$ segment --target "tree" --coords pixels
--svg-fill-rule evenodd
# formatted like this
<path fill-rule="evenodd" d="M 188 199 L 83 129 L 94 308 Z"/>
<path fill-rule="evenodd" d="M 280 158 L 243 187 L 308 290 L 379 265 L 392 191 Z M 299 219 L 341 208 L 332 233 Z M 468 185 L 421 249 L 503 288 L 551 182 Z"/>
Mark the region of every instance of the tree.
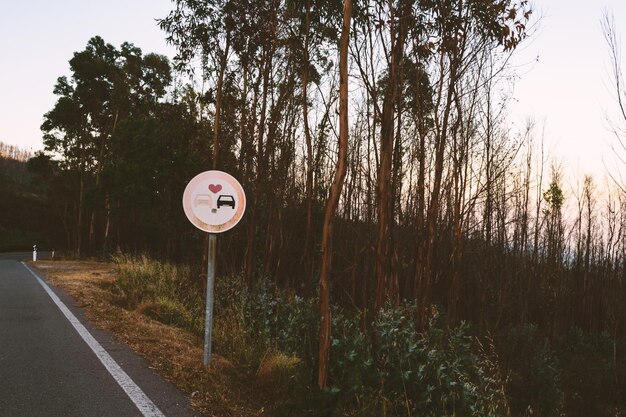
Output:
<path fill-rule="evenodd" d="M 335 174 L 326 207 L 322 236 L 322 260 L 320 278 L 320 335 L 318 381 L 318 386 L 321 390 L 327 386 L 328 368 L 331 340 L 330 280 L 333 250 L 332 244 L 333 220 L 339 201 L 347 169 L 348 133 L 348 53 L 352 11 L 352 0 L 344 0 L 343 19 L 340 41 L 339 67 L 340 83 L 340 101 L 339 105 L 340 119 L 340 133 L 338 147 L 338 159 Z"/>
<path fill-rule="evenodd" d="M 564 232 L 562 218 L 562 208 L 564 201 L 564 196 L 560 184 L 560 172 L 555 168 L 553 168 L 551 183 L 543 196 L 547 206 L 544 212 L 546 219 L 546 257 L 548 264 L 554 267 L 561 265 L 563 253 L 563 244 Z"/>
<path fill-rule="evenodd" d="M 97 36 L 89 40 L 85 50 L 76 53 L 70 61 L 71 79 L 63 76 L 58 79 L 53 92 L 59 97 L 53 109 L 45 114 L 42 128 L 46 153 L 60 158 L 61 168 L 70 171 L 75 182 L 77 201 L 75 213 L 74 250 L 79 256 L 84 249 L 83 238 L 86 231 L 86 210 L 91 209 L 89 229 L 89 249 L 94 250 L 95 228 L 97 206 L 107 205 L 106 190 L 102 190 L 100 182 L 102 169 L 109 155 L 109 144 L 119 122 L 127 118 L 153 112 L 172 80 L 170 67 L 167 58 L 153 54 L 143 56 L 140 49 L 129 43 L 124 43 L 119 50 Z M 88 207 L 86 203 L 86 195 L 90 196 Z"/>
<path fill-rule="evenodd" d="M 617 105 L 618 115 L 616 120 L 608 120 L 613 129 L 613 132 L 616 137 L 619 147 L 614 149 L 617 158 L 624 164 L 624 160 L 621 155 L 621 151 L 626 150 L 626 144 L 624 141 L 624 130 L 623 123 L 626 122 L 626 91 L 624 85 L 624 79 L 621 60 L 621 50 L 614 16 L 607 11 L 600 22 L 603 34 L 609 50 L 609 55 L 611 66 L 613 88 L 617 101 Z M 625 189 L 621 176 L 618 169 L 617 173 L 609 174 L 620 188 L 624 191 Z"/>

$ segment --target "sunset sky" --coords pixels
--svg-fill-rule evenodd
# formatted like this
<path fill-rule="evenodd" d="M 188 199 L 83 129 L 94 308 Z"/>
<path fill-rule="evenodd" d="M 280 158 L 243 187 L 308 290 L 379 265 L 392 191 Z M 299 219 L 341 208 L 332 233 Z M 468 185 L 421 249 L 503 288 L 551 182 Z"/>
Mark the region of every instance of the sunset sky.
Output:
<path fill-rule="evenodd" d="M 626 49 L 626 3 L 614 0 L 591 2 L 581 1 L 551 0 L 535 3 L 536 15 L 540 17 L 531 39 L 517 51 L 514 61 L 519 75 L 515 84 L 513 100 L 510 111 L 512 124 L 521 127 L 526 119 L 532 118 L 545 133 L 546 150 L 550 153 L 554 162 L 565 167 L 569 174 L 577 175 L 589 173 L 599 176 L 603 175 L 605 166 L 615 166 L 615 161 L 612 148 L 617 144 L 606 117 L 617 120 L 617 104 L 610 67 L 609 52 L 600 23 L 606 10 L 614 14 L 618 33 Z"/>
<path fill-rule="evenodd" d="M 606 120 L 606 114 L 615 116 L 616 101 L 612 90 L 608 48 L 602 34 L 600 21 L 606 9 L 613 12 L 621 40 L 626 43 L 626 2 L 615 0 L 585 1 L 552 0 L 535 2 L 535 18 L 532 36 L 517 52 L 513 62 L 517 76 L 509 112 L 512 129 L 520 129 L 529 117 L 545 132 L 546 149 L 555 161 L 565 166 L 570 174 L 592 173 L 603 176 L 604 163 L 616 165 L 611 146 L 616 142 Z M 43 120 L 43 114 L 52 108 L 56 99 L 52 92 L 57 77 L 69 74 L 68 62 L 74 52 L 84 49 L 89 38 L 98 34 L 117 47 L 127 40 L 146 52 L 157 52 L 171 57 L 175 50 L 166 44 L 163 32 L 157 27 L 155 19 L 164 17 L 173 5 L 170 0 L 96 1 L 44 1 L 18 2 L 1 0 L 0 33 L 0 141 L 35 150 L 42 149 L 40 126 Z"/>
<path fill-rule="evenodd" d="M 53 107 L 56 99 L 52 91 L 58 76 L 69 75 L 69 61 L 75 52 L 83 50 L 90 38 L 97 35 L 118 48 L 126 40 L 141 48 L 144 53 L 154 52 L 173 57 L 174 48 L 166 44 L 164 33 L 159 29 L 155 20 L 166 16 L 173 4 L 168 0 L 111 0 L 107 1 L 89 0 L 74 1 L 66 0 L 47 1 L 43 0 L 20 2 L 1 0 L 0 24 L 0 141 L 36 150 L 43 148 L 40 127 L 43 121 L 43 115 Z"/>

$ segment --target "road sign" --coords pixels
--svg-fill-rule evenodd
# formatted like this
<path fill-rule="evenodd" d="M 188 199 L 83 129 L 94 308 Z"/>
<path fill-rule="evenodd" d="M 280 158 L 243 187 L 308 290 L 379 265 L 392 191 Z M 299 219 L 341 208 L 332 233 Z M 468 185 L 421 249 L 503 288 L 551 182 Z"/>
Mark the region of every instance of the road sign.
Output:
<path fill-rule="evenodd" d="M 228 230 L 235 226 L 241 219 L 245 210 L 246 202 L 245 194 L 241 185 L 234 177 L 222 171 L 212 170 L 199 174 L 190 181 L 183 194 L 183 207 L 187 217 L 197 228 L 210 233 L 220 233 Z"/>
<path fill-rule="evenodd" d="M 239 182 L 232 176 L 222 171 L 212 170 L 199 174 L 191 180 L 185 189 L 183 196 L 183 209 L 189 220 L 199 229 L 209 233 L 207 277 L 207 289 L 205 319 L 204 364 L 208 369 L 211 359 L 211 339 L 213 315 L 213 284 L 215 279 L 216 253 L 216 234 L 229 230 L 239 222 L 245 210 L 246 202 L 244 191 Z"/>

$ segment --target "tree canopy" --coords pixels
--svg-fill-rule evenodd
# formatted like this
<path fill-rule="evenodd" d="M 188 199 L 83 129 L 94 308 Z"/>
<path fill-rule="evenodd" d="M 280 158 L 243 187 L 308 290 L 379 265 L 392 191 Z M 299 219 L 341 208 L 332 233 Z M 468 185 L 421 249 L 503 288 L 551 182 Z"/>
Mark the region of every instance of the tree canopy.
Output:
<path fill-rule="evenodd" d="M 414 336 L 438 327 L 442 316 L 450 326 L 470 321 L 481 335 L 495 334 L 514 345 L 531 340 L 522 355 L 549 367 L 553 356 L 540 340 L 558 340 L 576 327 L 591 335 L 609 332 L 621 350 L 625 341 L 617 336 L 626 323 L 623 307 L 626 242 L 626 196 L 612 196 L 602 214 L 592 213 L 598 206 L 592 180 L 586 181 L 577 197 L 578 209 L 573 221 L 563 214 L 573 201 L 557 168 L 548 181 L 544 176 L 546 160 L 532 124 L 516 133 L 506 117 L 513 76 L 508 60 L 525 37 L 532 9 L 526 0 L 268 1 L 174 0 L 172 11 L 158 22 L 177 51 L 172 67 L 165 57 L 147 54 L 128 42 L 117 48 L 96 37 L 70 60 L 70 74 L 59 78 L 54 90 L 58 98 L 42 125 L 46 149 L 32 165 L 49 182 L 51 206 L 67 230 L 67 246 L 78 253 L 109 253 L 117 249 L 154 254 L 198 266 L 203 236 L 186 221 L 180 202 L 186 182 L 201 170 L 220 168 L 238 178 L 246 190 L 247 214 L 238 226 L 220 238 L 218 272 L 242 277 L 250 295 L 262 284 L 301 300 L 318 297 L 321 305 L 314 321 L 324 317 L 320 337 L 310 342 L 322 346 L 316 362 L 306 363 L 306 380 L 328 390 L 308 390 L 336 395 L 354 406 L 364 397 L 382 395 L 390 385 L 400 387 L 420 372 L 420 362 L 400 362 L 391 383 L 385 376 L 351 390 L 333 356 L 345 354 L 345 366 L 363 377 L 366 368 L 351 368 L 357 356 L 388 346 L 369 367 L 389 376 L 396 356 L 418 351 Z M 561 393 L 575 406 L 581 387 L 553 389 L 548 406 L 525 390 L 546 375 L 526 375 L 514 356 L 503 356 L 513 379 L 500 378 L 496 363 L 487 379 L 499 380 L 519 398 L 493 415 L 560 414 Z M 456 409 L 455 401 L 431 408 L 422 391 L 394 391 L 396 414 L 431 415 L 492 415 L 486 410 Z M 342 345 L 341 332 L 358 332 L 363 341 L 375 333 L 379 339 L 358 347 Z M 396 337 L 401 328 L 410 336 L 400 353 Z M 372 415 L 381 415 L 388 405 L 383 399 Z M 624 375 L 615 373 L 611 381 L 624 382 Z M 617 369 L 620 357 L 606 359 Z M 352 325 L 340 319 L 345 315 L 354 318 Z M 392 314 L 381 324 L 381 314 Z"/>

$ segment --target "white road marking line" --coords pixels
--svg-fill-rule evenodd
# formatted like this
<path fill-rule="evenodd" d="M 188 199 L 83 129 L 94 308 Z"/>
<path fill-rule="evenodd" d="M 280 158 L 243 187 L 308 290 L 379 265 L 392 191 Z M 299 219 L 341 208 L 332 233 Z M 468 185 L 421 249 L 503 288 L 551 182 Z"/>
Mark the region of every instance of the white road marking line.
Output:
<path fill-rule="evenodd" d="M 103 365 L 140 411 L 144 417 L 166 417 L 158 408 L 115 361 L 109 354 L 89 332 L 84 326 L 41 278 L 39 278 L 23 261 L 22 264 L 40 284 L 82 338 L 96 355 Z"/>

